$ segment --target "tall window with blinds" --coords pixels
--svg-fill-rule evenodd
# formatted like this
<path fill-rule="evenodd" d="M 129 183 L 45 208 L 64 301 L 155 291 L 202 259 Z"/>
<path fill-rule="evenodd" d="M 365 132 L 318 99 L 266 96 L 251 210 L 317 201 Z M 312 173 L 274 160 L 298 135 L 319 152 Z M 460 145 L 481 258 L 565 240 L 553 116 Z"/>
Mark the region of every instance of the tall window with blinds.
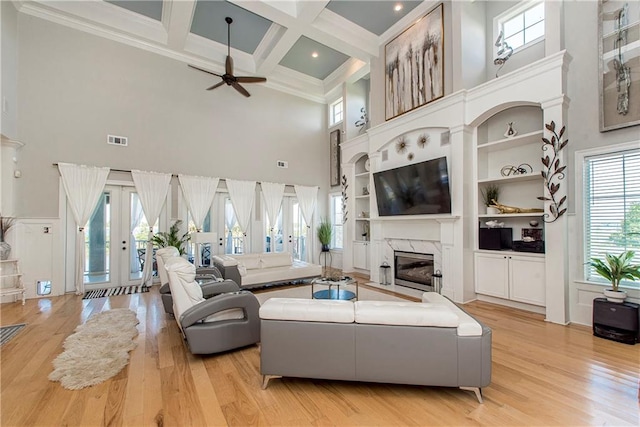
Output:
<path fill-rule="evenodd" d="M 631 250 L 637 252 L 633 263 L 640 263 L 640 149 L 636 149 L 601 155 L 586 157 L 584 167 L 585 199 L 584 219 L 585 227 L 585 278 L 590 281 L 603 281 L 589 264 L 591 258 L 604 258 L 606 253 L 618 255 L 624 251 Z M 627 282 L 628 286 L 633 282 Z"/>

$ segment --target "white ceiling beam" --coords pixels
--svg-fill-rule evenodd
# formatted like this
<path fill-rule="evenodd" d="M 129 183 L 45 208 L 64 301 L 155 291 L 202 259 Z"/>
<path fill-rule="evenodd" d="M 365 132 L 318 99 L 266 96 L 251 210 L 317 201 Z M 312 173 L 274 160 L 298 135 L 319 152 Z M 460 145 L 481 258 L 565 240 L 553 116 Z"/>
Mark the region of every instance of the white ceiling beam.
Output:
<path fill-rule="evenodd" d="M 365 29 L 354 24 L 350 21 L 327 9 L 320 13 L 307 33 L 308 37 L 317 39 L 318 41 L 326 39 L 328 43 L 334 43 L 333 40 L 337 40 L 336 44 L 338 49 L 328 44 L 327 45 L 350 56 L 354 56 L 362 60 L 368 61 L 371 56 L 378 57 L 378 36 Z M 364 52 L 364 56 L 355 54 L 353 53 Z M 352 50 L 355 47 L 356 51 Z"/>
<path fill-rule="evenodd" d="M 381 35 L 379 37 L 378 44 L 385 44 L 393 38 L 401 33 L 424 16 L 429 11 L 439 4 L 440 0 L 435 1 L 425 1 L 421 3 L 412 10 Z"/>
<path fill-rule="evenodd" d="M 228 0 L 231 2 L 253 13 L 261 16 L 290 30 L 317 41 L 335 50 L 367 62 L 372 55 L 378 55 L 377 46 L 366 46 L 362 48 L 357 44 L 351 43 L 347 32 L 336 25 L 327 25 L 323 20 L 318 28 L 316 23 L 327 11 L 319 7 L 327 5 L 325 0 L 318 2 L 314 1 L 304 2 L 306 4 L 299 4 L 299 17 L 290 15 L 264 1 Z M 372 37 L 373 43 L 377 42 L 377 37 Z M 336 36 L 333 32 L 341 36 Z"/>
<path fill-rule="evenodd" d="M 168 47 L 172 49 L 183 50 L 187 36 L 190 32 L 191 25 L 195 10 L 196 4 L 196 0 L 165 0 L 163 7 L 162 22 L 168 34 Z"/>
<path fill-rule="evenodd" d="M 329 94 L 344 82 L 353 83 L 368 73 L 370 68 L 369 63 L 354 58 L 350 58 L 327 77 L 323 82 L 325 94 Z"/>
<path fill-rule="evenodd" d="M 21 3 L 20 11 L 27 9 L 34 10 L 36 6 L 46 10 L 57 12 L 77 22 L 78 17 L 95 25 L 112 31 L 113 29 L 161 44 L 167 44 L 167 33 L 161 22 L 139 14 L 132 13 L 116 5 L 99 0 L 81 1 L 39 1 L 25 2 Z"/>
<path fill-rule="evenodd" d="M 277 24 L 273 24 L 259 45 L 254 53 L 254 59 L 256 63 L 256 72 L 261 75 L 270 73 L 279 64 L 282 59 L 296 42 L 300 36 L 299 32 L 293 30 L 289 30 Z"/>

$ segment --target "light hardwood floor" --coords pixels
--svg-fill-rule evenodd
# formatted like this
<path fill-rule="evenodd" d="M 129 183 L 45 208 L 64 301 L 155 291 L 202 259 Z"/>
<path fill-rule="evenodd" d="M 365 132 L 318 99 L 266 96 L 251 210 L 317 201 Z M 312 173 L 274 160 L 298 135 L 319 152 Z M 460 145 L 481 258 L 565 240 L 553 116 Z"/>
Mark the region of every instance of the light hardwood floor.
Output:
<path fill-rule="evenodd" d="M 631 346 L 593 337 L 590 328 L 579 326 L 565 327 L 544 322 L 542 316 L 481 302 L 468 303 L 465 308 L 493 329 L 493 383 L 483 390 L 485 404 L 479 404 L 472 393 L 456 389 L 300 379 L 275 379 L 262 391 L 259 370 L 259 348 L 255 346 L 224 354 L 204 357 L 194 356 L 187 351 L 174 320 L 164 313 L 158 292 L 155 286 L 151 293 L 86 300 L 73 295 L 2 305 L 0 309 L 0 325 L 26 322 L 27 326 L 0 350 L 1 370 L 0 421 L 2 426 L 123 425 L 135 426 L 276 425 L 296 426 L 309 425 L 564 425 L 640 425 L 638 393 L 640 365 L 640 345 Z M 79 391 L 69 391 L 46 378 L 52 369 L 51 361 L 62 351 L 62 341 L 93 313 L 119 307 L 130 307 L 140 319 L 138 346 L 131 354 L 130 364 L 118 375 L 102 384 Z"/>

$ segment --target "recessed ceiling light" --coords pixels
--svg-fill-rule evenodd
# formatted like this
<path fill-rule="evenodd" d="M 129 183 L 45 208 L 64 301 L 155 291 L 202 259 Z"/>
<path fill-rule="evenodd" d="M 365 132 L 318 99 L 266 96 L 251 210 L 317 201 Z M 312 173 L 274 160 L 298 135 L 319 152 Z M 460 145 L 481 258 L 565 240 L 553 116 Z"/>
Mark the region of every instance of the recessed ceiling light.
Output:
<path fill-rule="evenodd" d="M 314 52 L 310 55 L 314 58 L 316 58 L 320 55 L 316 52 Z"/>
<path fill-rule="evenodd" d="M 403 9 L 403 5 L 399 3 L 397 3 L 394 7 L 394 11 L 398 12 L 402 10 Z"/>

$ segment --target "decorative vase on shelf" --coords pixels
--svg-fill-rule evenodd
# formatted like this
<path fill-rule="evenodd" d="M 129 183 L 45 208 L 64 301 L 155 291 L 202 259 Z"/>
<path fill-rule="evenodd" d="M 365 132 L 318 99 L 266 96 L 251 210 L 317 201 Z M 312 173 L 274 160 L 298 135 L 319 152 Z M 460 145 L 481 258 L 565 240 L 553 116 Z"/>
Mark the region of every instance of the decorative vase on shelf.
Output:
<path fill-rule="evenodd" d="M 516 136 L 518 132 L 513 127 L 513 122 L 509 122 L 507 125 L 507 129 L 504 134 L 504 136 L 508 138 Z"/>
<path fill-rule="evenodd" d="M 10 254 L 11 250 L 11 246 L 6 242 L 2 241 L 1 243 L 0 241 L 0 260 L 5 260 L 9 259 Z"/>
<path fill-rule="evenodd" d="M 500 214 L 500 210 L 498 208 L 491 206 L 487 206 L 486 209 L 487 214 L 490 215 L 496 215 Z"/>

